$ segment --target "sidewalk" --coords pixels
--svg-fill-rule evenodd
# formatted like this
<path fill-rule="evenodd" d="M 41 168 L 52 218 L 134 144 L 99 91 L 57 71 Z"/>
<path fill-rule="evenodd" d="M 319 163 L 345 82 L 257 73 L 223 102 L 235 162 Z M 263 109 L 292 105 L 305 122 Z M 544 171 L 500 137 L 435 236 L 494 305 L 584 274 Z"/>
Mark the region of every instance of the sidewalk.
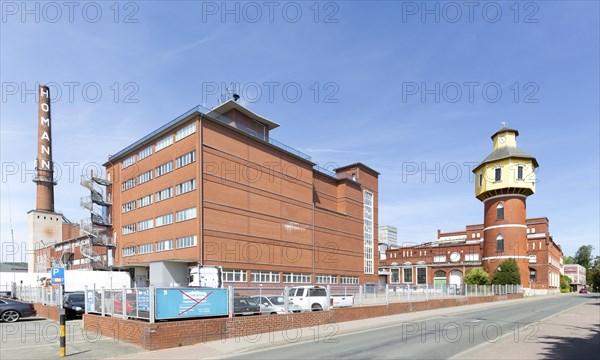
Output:
<path fill-rule="evenodd" d="M 600 298 L 573 308 L 542 321 L 537 326 L 531 326 L 520 331 L 518 337 L 513 334 L 509 334 L 495 343 L 488 343 L 457 355 L 454 359 L 596 359 L 600 359 Z"/>
<path fill-rule="evenodd" d="M 550 296 L 566 296 L 564 295 L 550 295 L 543 297 L 532 297 L 514 300 L 509 300 L 498 302 L 459 306 L 454 307 L 429 310 L 361 320 L 344 322 L 333 324 L 324 324 L 317 327 L 292 329 L 285 331 L 278 331 L 235 338 L 226 339 L 176 348 L 134 354 L 118 357 L 120 359 L 161 359 L 170 358 L 183 359 L 218 358 L 230 356 L 240 352 L 254 351 L 280 345 L 313 341 L 326 341 L 340 335 L 397 325 L 402 322 L 410 322 L 433 317 L 437 317 L 463 313 L 495 306 L 500 306 L 527 301 L 540 301 L 546 299 Z"/>

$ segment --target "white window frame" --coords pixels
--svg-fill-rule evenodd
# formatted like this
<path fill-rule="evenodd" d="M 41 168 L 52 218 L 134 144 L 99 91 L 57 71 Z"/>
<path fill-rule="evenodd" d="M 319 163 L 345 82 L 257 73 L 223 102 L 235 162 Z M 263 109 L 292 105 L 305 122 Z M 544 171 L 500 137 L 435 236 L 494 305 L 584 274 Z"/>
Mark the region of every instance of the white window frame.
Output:
<path fill-rule="evenodd" d="M 123 160 L 121 164 L 121 169 L 124 169 L 136 163 L 136 155 L 133 155 Z"/>
<path fill-rule="evenodd" d="M 223 281 L 226 282 L 233 282 L 246 283 L 247 281 L 247 271 L 245 270 L 223 269 Z"/>
<path fill-rule="evenodd" d="M 156 242 L 155 245 L 155 252 L 160 252 L 173 250 L 173 240 L 171 239 L 167 239 L 169 240 L 164 240 Z"/>
<path fill-rule="evenodd" d="M 122 213 L 126 213 L 132 211 L 136 209 L 136 200 L 135 200 L 122 204 Z"/>
<path fill-rule="evenodd" d="M 169 161 L 156 167 L 155 170 L 155 177 L 157 178 L 161 176 L 165 175 L 173 171 L 173 161 Z"/>
<path fill-rule="evenodd" d="M 277 272 L 255 271 L 251 271 L 251 282 L 254 283 L 279 283 L 280 281 L 280 274 Z"/>
<path fill-rule="evenodd" d="M 338 277 L 337 275 L 319 274 L 317 275 L 316 276 L 316 283 L 319 284 L 338 284 Z"/>
<path fill-rule="evenodd" d="M 137 230 L 138 232 L 148 230 L 153 228 L 154 226 L 154 219 L 152 218 L 150 219 L 148 219 L 140 221 L 137 224 Z"/>
<path fill-rule="evenodd" d="M 142 184 L 149 181 L 153 179 L 153 170 L 150 170 L 143 173 L 138 176 L 138 182 L 137 180 L 138 185 Z"/>
<path fill-rule="evenodd" d="M 197 245 L 197 236 L 195 235 L 191 235 L 189 236 L 181 237 L 176 239 L 176 248 L 178 249 L 194 247 Z"/>
<path fill-rule="evenodd" d="M 173 213 L 169 213 L 159 216 L 158 215 L 155 219 L 155 227 L 159 227 L 169 225 L 174 223 L 174 217 Z"/>
<path fill-rule="evenodd" d="M 195 207 L 191 207 L 193 208 L 184 209 L 176 212 L 176 222 L 181 222 L 189 220 L 194 219 L 197 217 L 197 208 Z"/>
<path fill-rule="evenodd" d="M 134 246 L 130 246 L 122 249 L 122 257 L 136 256 L 136 247 Z"/>
<path fill-rule="evenodd" d="M 148 243 L 150 244 L 144 244 L 138 245 L 137 253 L 140 255 L 152 253 L 153 251 L 153 247 L 154 247 L 152 243 Z"/>
<path fill-rule="evenodd" d="M 138 161 L 139 161 L 153 154 L 153 145 L 151 145 L 141 150 L 138 154 Z"/>
<path fill-rule="evenodd" d="M 192 179 L 176 185 L 175 187 L 176 189 L 175 194 L 176 192 L 176 196 L 180 195 L 196 190 L 196 178 L 195 178 L 193 179 Z"/>
<path fill-rule="evenodd" d="M 122 226 L 122 235 L 126 235 L 131 234 L 136 232 L 136 224 L 134 223 L 132 224 L 130 224 Z"/>
<path fill-rule="evenodd" d="M 340 281 L 341 284 L 352 285 L 360 284 L 359 283 L 359 277 L 353 276 L 341 276 Z"/>
<path fill-rule="evenodd" d="M 283 273 L 283 283 L 298 283 L 309 284 L 312 282 L 311 279 L 311 274 L 309 273 Z"/>
<path fill-rule="evenodd" d="M 166 200 L 173 197 L 173 187 L 170 187 L 159 191 L 155 193 L 155 202 L 158 202 Z"/>
<path fill-rule="evenodd" d="M 196 123 L 195 121 L 191 123 L 178 130 L 175 137 L 177 142 L 191 135 L 196 132 Z"/>
<path fill-rule="evenodd" d="M 170 146 L 174 143 L 173 138 L 173 134 L 170 134 L 168 135 L 156 142 L 155 147 L 155 152 L 158 152 L 164 149 L 169 146 Z"/>
<path fill-rule="evenodd" d="M 402 283 L 407 284 L 413 284 L 414 282 L 414 268 L 412 267 L 404 267 L 406 268 L 402 268 Z M 409 270 L 410 270 L 410 281 L 406 281 L 406 271 Z"/>
<path fill-rule="evenodd" d="M 128 190 L 136 186 L 136 178 L 134 177 L 123 182 L 122 185 L 122 190 L 123 192 Z"/>
<path fill-rule="evenodd" d="M 153 194 L 149 194 L 137 200 L 137 205 L 138 209 L 141 208 L 152 205 L 153 203 Z"/>
<path fill-rule="evenodd" d="M 193 163 L 196 161 L 196 151 L 194 150 L 181 156 L 176 158 L 175 163 L 175 169 L 178 169 Z"/>

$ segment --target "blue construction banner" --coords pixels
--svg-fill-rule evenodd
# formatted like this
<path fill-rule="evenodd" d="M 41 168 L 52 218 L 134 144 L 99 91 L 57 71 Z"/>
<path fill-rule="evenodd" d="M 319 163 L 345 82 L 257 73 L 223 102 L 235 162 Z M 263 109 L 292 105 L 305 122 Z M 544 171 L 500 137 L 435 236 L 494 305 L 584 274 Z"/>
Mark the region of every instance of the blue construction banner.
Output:
<path fill-rule="evenodd" d="M 172 319 L 193 317 L 222 316 L 228 315 L 228 289 L 200 288 L 156 288 L 156 294 L 155 319 Z"/>

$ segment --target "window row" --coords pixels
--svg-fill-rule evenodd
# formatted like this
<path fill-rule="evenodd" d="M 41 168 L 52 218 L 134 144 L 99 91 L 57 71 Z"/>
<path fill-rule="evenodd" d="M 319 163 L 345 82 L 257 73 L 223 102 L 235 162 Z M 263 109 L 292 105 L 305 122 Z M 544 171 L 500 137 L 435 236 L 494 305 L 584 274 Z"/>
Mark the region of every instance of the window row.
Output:
<path fill-rule="evenodd" d="M 524 181 L 524 169 L 525 165 L 517 165 L 515 177 L 516 182 L 517 181 Z M 502 169 L 502 168 L 503 167 L 499 166 L 494 168 L 494 182 L 501 182 L 503 178 Z M 484 176 L 483 172 L 479 172 L 478 175 L 478 187 L 482 187 L 483 185 L 484 180 Z"/>
<path fill-rule="evenodd" d="M 250 271 L 250 278 L 252 283 L 279 283 L 280 278 L 280 274 L 276 272 L 254 271 Z M 247 271 L 243 270 L 223 269 L 223 276 L 224 282 L 247 282 Z M 311 274 L 291 273 L 283 273 L 283 283 L 302 283 L 311 284 Z M 338 284 L 338 275 L 316 274 L 317 284 Z M 340 280 L 342 284 L 359 284 L 359 277 L 342 276 Z"/>
<path fill-rule="evenodd" d="M 416 278 L 416 284 L 427 284 L 427 269 L 424 267 L 419 267 L 415 268 L 411 267 L 404 267 L 406 268 L 395 269 L 391 269 L 391 274 L 390 283 L 415 283 Z"/>
<path fill-rule="evenodd" d="M 124 257 L 147 254 L 154 252 L 159 252 L 164 251 L 173 250 L 174 241 L 171 239 L 167 240 L 164 240 L 153 243 L 143 244 L 135 246 L 129 246 L 122 249 L 122 256 Z M 187 236 L 175 239 L 175 243 L 176 249 L 188 248 L 196 246 L 197 242 L 197 237 L 194 235 L 190 236 Z"/>
<path fill-rule="evenodd" d="M 196 179 L 192 179 L 179 184 L 174 187 L 170 187 L 159 191 L 154 194 L 147 195 L 137 200 L 135 200 L 122 204 L 122 213 L 126 213 L 135 210 L 136 208 L 140 208 L 151 205 L 155 202 L 159 202 L 173 197 L 173 188 L 175 188 L 175 195 L 179 195 L 187 193 L 196 190 Z"/>
<path fill-rule="evenodd" d="M 157 152 L 173 144 L 174 140 L 173 134 L 170 134 L 157 141 L 154 145 L 150 145 L 138 152 L 136 160 L 136 155 L 133 155 L 125 159 L 121 162 L 121 168 L 124 169 L 132 165 L 137 161 L 141 160 L 153 154 L 153 152 Z M 178 130 L 175 134 L 175 141 L 178 141 L 196 132 L 196 123 L 194 122 L 189 124 Z"/>
<path fill-rule="evenodd" d="M 168 225 L 173 223 L 174 216 L 176 222 L 180 222 L 189 220 L 193 219 L 197 217 L 197 210 L 196 206 L 191 208 L 182 210 L 176 212 L 175 217 L 172 213 L 159 216 L 154 219 L 149 219 L 145 220 L 132 224 L 122 226 L 122 235 L 126 235 L 134 233 L 137 231 L 142 231 L 146 230 L 151 229 L 155 226 L 158 227 Z"/>

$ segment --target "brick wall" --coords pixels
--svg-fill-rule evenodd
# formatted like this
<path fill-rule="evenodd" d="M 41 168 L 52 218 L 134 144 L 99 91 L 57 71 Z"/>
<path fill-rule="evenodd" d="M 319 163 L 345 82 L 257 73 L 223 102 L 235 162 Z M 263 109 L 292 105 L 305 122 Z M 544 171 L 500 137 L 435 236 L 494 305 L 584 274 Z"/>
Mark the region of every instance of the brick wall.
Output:
<path fill-rule="evenodd" d="M 292 314 L 227 318 L 197 319 L 178 321 L 160 322 L 152 324 L 139 321 L 99 316 L 94 314 L 84 314 L 83 319 L 83 326 L 85 330 L 97 336 L 109 336 L 119 340 L 137 345 L 149 350 L 155 350 L 176 347 L 229 338 L 241 337 L 263 333 L 283 331 L 305 327 L 356 320 L 455 306 L 522 298 L 522 294 L 511 294 L 494 296 L 465 298 L 445 299 L 408 303 L 393 303 L 386 305 L 333 309 L 329 311 Z M 289 332 L 291 337 L 296 336 Z"/>
<path fill-rule="evenodd" d="M 51 320 L 58 321 L 59 321 L 59 310 L 57 306 L 43 305 L 38 303 L 34 303 L 34 307 L 37 313 L 38 318 L 39 317 L 43 317 Z"/>

